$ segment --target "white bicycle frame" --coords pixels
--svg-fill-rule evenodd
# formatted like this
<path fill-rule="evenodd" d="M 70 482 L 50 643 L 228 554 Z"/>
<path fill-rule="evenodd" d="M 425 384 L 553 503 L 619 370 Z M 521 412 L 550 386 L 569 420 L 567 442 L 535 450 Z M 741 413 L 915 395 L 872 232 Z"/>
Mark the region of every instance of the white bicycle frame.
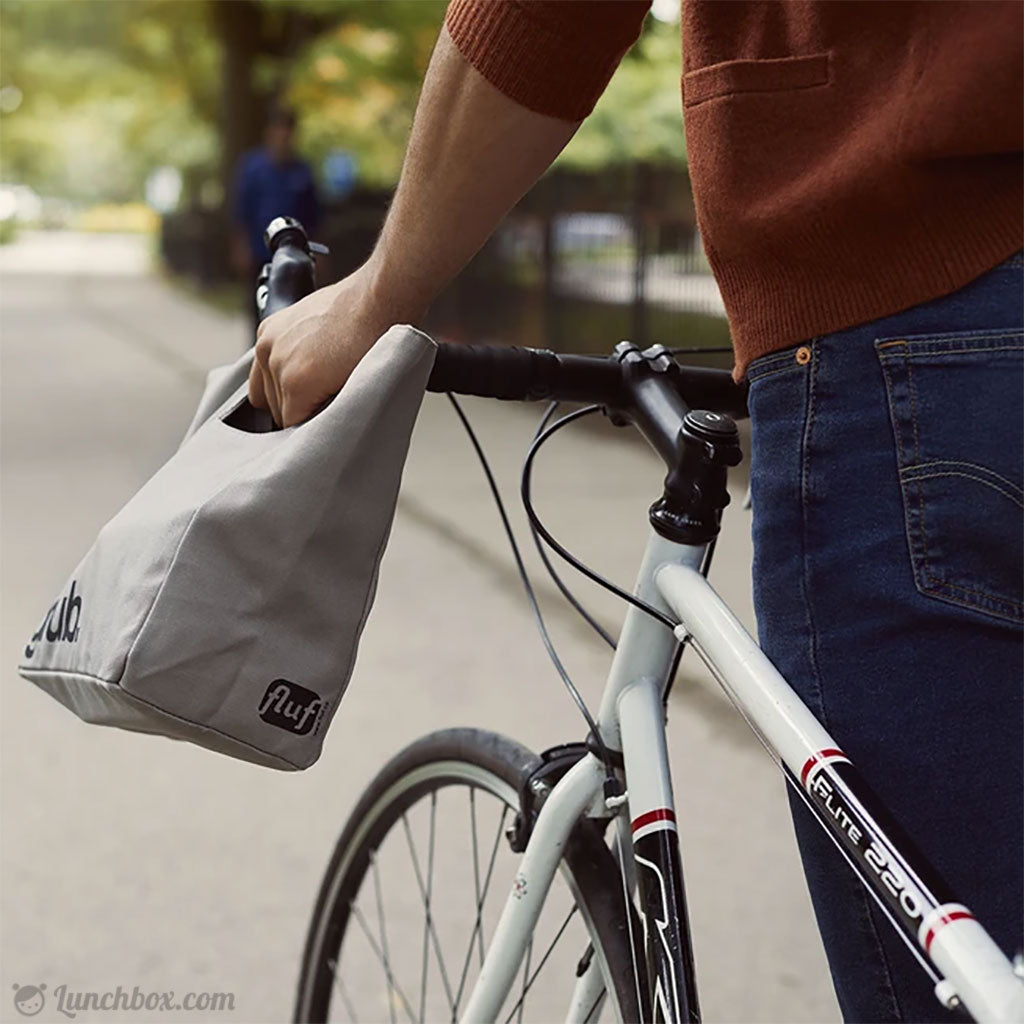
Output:
<path fill-rule="evenodd" d="M 809 803 L 827 827 L 896 927 L 915 937 L 923 961 L 927 957 L 940 977 L 935 996 L 948 1007 L 961 1002 L 978 1022 L 1024 1022 L 1024 981 L 976 919 L 960 904 L 941 902 L 911 867 L 861 800 L 850 761 L 792 690 L 700 572 L 707 548 L 674 543 L 651 533 L 634 593 L 680 623 L 674 633 L 634 605 L 627 613 L 600 708 L 599 729 L 608 749 L 622 752 L 626 795 L 605 800 L 606 767 L 592 753 L 584 757 L 551 789 L 542 806 L 463 1019 L 468 1022 L 493 1021 L 510 990 L 573 827 L 582 815 L 605 819 L 617 814 L 626 877 L 635 881 L 638 864 L 660 883 L 664 915 L 650 932 L 660 934 L 673 918 L 685 917 L 685 906 L 669 900 L 674 881 L 641 853 L 638 845 L 658 835 L 675 843 L 675 814 L 665 737 L 664 697 L 678 640 L 691 644 L 771 752 L 806 792 Z M 660 1020 L 677 1021 L 697 1012 L 691 977 L 667 956 L 648 966 L 649 1003 Z M 577 984 L 568 1019 L 580 1021 L 601 995 L 604 984 L 595 956 Z M 645 933 L 652 903 L 639 907 Z M 688 948 L 688 926 L 685 919 L 676 923 Z M 636 962 L 643 962 L 643 950 L 634 950 Z"/>

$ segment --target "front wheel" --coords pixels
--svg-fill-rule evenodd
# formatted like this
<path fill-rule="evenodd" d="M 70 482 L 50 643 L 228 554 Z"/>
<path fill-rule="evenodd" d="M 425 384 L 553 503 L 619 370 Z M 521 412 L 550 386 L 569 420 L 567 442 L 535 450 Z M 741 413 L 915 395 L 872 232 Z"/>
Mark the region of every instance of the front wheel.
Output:
<path fill-rule="evenodd" d="M 454 729 L 431 734 L 401 751 L 368 786 L 340 836 L 319 893 L 306 942 L 294 1016 L 296 1022 L 456 1021 L 466 1004 L 517 869 L 518 858 L 504 836 L 518 809 L 520 790 L 540 760 L 524 747 L 498 735 L 474 729 Z M 578 1004 L 570 1014 L 579 1021 L 639 1020 L 637 979 L 630 948 L 636 943 L 633 911 L 625 912 L 621 875 L 596 825 L 586 820 L 576 825 L 499 1022 L 565 1020 L 575 992 Z M 597 968 L 586 987 L 577 989 L 578 976 Z"/>

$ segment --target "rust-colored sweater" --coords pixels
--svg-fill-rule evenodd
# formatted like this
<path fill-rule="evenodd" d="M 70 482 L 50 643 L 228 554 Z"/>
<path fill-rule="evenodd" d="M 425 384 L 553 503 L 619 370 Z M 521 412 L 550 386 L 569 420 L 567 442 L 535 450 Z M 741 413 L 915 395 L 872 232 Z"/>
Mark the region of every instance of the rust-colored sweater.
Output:
<path fill-rule="evenodd" d="M 683 0 L 683 107 L 690 172 L 704 245 L 725 302 L 736 351 L 737 376 L 756 356 L 889 314 L 955 291 L 1024 245 L 1023 133 L 1024 114 L 1024 5 L 1015 0 L 844 2 L 832 0 Z M 638 36 L 650 0 L 451 0 L 445 24 L 456 47 L 496 87 L 523 106 L 553 117 L 579 121 L 589 113 L 624 53 Z"/>

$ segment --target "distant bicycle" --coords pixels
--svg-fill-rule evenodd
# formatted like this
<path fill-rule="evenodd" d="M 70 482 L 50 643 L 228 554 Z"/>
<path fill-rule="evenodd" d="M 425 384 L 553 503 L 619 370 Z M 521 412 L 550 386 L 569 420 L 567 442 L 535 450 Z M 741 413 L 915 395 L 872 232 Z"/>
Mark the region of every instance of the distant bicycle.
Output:
<path fill-rule="evenodd" d="M 727 471 L 741 460 L 735 419 L 745 415 L 745 390 L 724 371 L 681 365 L 667 349 L 621 343 L 610 356 L 571 356 L 536 350 L 440 345 L 428 390 L 503 399 L 588 403 L 551 424 L 550 407 L 523 464 L 522 497 L 536 537 L 629 604 L 617 643 L 599 628 L 555 574 L 560 589 L 616 650 L 599 711 L 592 717 L 545 640 L 589 725 L 588 737 L 535 754 L 512 740 L 480 729 L 452 729 L 430 734 L 396 755 L 367 787 L 342 831 L 321 887 L 308 933 L 294 1015 L 295 1021 L 644 1021 L 693 1022 L 700 1018 L 665 734 L 666 698 L 683 648 L 697 652 L 934 982 L 938 1006 L 963 1009 L 979 1022 L 1024 1021 L 1024 970 L 1019 957 L 1012 965 L 978 922 L 921 858 L 901 848 L 900 832 L 834 738 L 821 727 L 706 580 L 727 496 Z M 542 525 L 531 503 L 531 471 L 537 451 L 564 425 L 598 411 L 639 430 L 666 463 L 665 489 L 649 509 L 651 531 L 633 594 L 620 590 L 574 559 Z M 279 242 L 274 258 L 293 272 L 269 275 L 265 299 L 273 309 L 302 297 L 313 276 L 294 272 L 312 260 L 302 233 L 290 232 Z M 517 549 L 517 563 L 534 601 Z"/>

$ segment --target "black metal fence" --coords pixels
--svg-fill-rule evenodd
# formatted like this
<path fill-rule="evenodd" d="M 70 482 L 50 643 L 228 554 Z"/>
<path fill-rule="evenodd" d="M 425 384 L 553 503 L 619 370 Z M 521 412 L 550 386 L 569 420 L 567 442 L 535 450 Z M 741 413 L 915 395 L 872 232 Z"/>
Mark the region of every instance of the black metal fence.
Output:
<path fill-rule="evenodd" d="M 592 175 L 558 171 L 547 175 L 509 215 L 487 245 L 434 304 L 427 327 L 448 338 L 600 352 L 626 337 L 642 345 L 657 341 L 676 347 L 727 345 L 729 339 L 720 297 L 702 252 L 686 172 L 635 165 Z M 338 278 L 356 268 L 369 255 L 387 210 L 388 194 L 360 192 L 330 209 L 317 236 L 331 247 L 331 278 Z M 227 225 L 222 219 L 192 212 L 166 218 L 161 248 L 170 269 L 195 276 L 205 285 L 224 275 Z"/>

